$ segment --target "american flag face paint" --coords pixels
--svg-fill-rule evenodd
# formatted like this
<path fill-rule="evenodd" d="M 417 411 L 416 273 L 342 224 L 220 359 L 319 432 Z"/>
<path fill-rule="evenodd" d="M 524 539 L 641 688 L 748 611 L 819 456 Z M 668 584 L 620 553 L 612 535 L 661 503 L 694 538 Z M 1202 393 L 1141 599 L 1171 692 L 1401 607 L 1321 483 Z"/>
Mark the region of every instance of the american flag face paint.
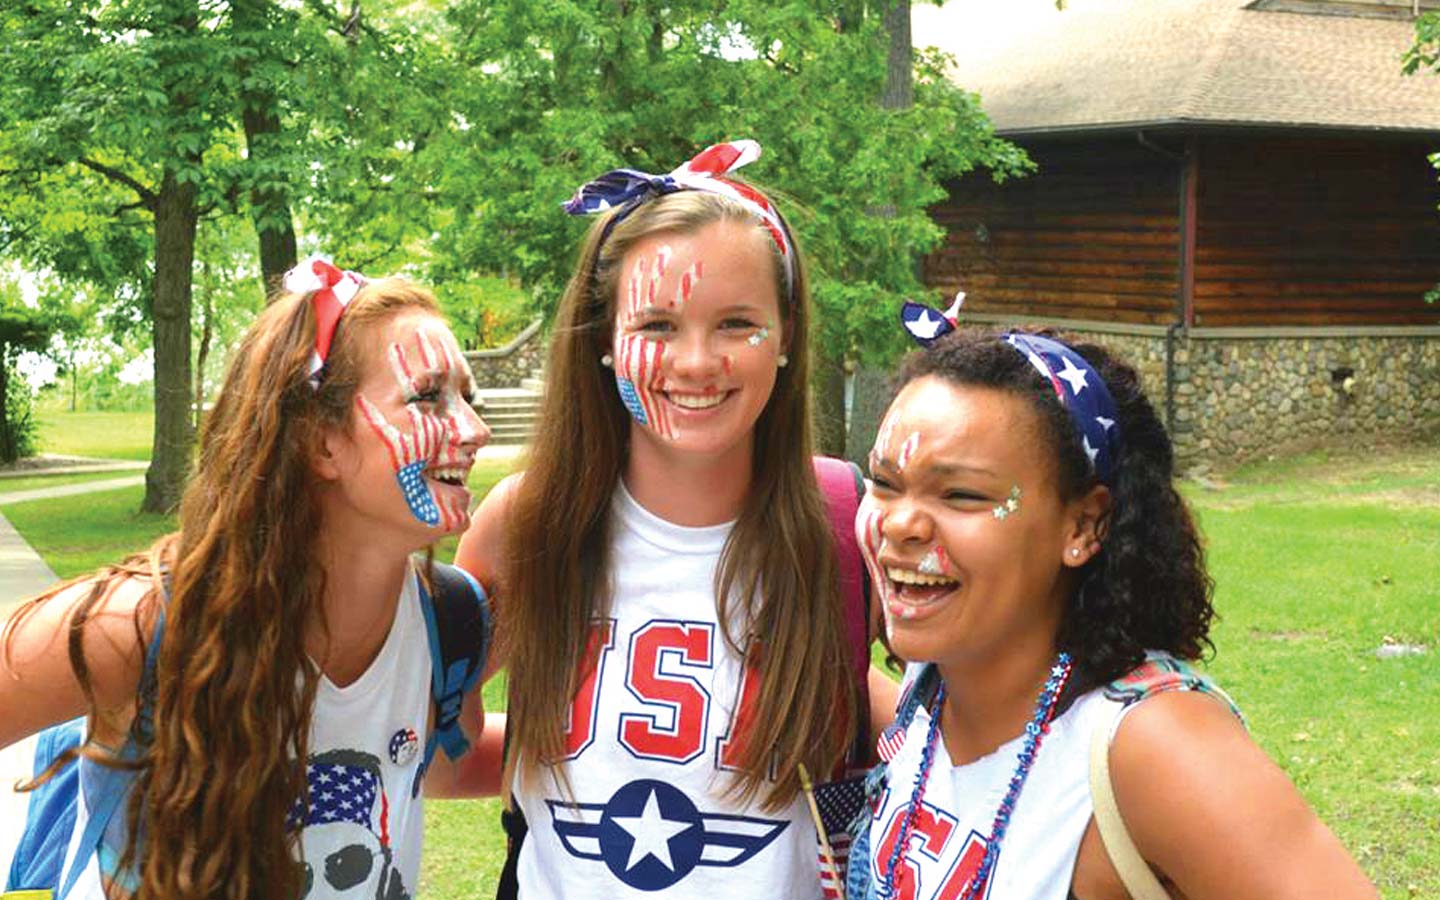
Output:
<path fill-rule="evenodd" d="M 683 233 L 664 232 L 637 240 L 620 260 L 609 352 L 618 394 L 632 421 L 631 434 L 639 440 L 660 442 L 669 452 L 700 451 L 712 454 L 748 441 L 777 381 L 777 360 L 784 329 L 772 324 L 780 318 L 772 251 L 763 235 L 744 222 L 720 220 Z M 757 345 L 750 340 L 763 329 L 769 335 Z"/>
<path fill-rule="evenodd" d="M 917 432 L 912 432 L 902 444 L 896 456 L 896 466 L 899 471 L 903 472 L 920 445 L 921 435 Z"/>
<path fill-rule="evenodd" d="M 646 329 L 644 319 L 649 311 L 666 308 L 682 313 L 703 275 L 703 260 L 696 259 L 680 273 L 667 297 L 661 292 L 675 252 L 669 244 L 662 244 L 651 257 L 641 256 L 632 264 L 625 292 L 625 304 L 617 314 L 613 338 L 615 379 L 622 402 L 637 423 L 650 428 L 662 437 L 672 440 L 679 436 L 661 395 L 665 389 L 663 370 L 666 356 L 666 342 L 657 339 Z"/>
<path fill-rule="evenodd" d="M 422 326 L 384 348 L 387 364 L 403 406 L 403 423 L 397 425 L 383 410 L 384 399 L 378 402 L 357 391 L 354 403 L 361 418 L 387 449 L 398 486 L 413 517 L 427 526 L 447 532 L 458 529 L 466 523 L 470 495 L 463 483 L 473 461 L 469 454 L 488 439 L 488 430 L 465 398 L 474 395 L 474 379 L 452 336 Z"/>
<path fill-rule="evenodd" d="M 749 347 L 758 347 L 770 337 L 770 322 L 766 325 L 761 327 L 745 341 Z"/>
<path fill-rule="evenodd" d="M 867 491 L 858 508 L 856 519 L 856 535 L 861 554 L 869 573 L 872 586 L 878 591 L 881 609 L 885 611 L 885 619 L 888 637 L 891 629 L 890 620 L 892 585 L 880 561 L 880 557 L 885 548 L 885 539 L 883 535 L 884 515 L 873 498 L 873 486 L 867 480 Z"/>

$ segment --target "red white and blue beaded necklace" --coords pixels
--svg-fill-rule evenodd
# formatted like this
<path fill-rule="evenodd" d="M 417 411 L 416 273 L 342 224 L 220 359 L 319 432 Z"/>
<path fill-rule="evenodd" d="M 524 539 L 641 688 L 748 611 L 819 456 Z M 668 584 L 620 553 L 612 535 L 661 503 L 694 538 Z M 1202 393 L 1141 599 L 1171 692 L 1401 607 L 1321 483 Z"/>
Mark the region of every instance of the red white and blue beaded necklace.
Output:
<path fill-rule="evenodd" d="M 1071 674 L 1073 661 L 1068 653 L 1061 652 L 1051 668 L 1037 701 L 1031 721 L 1027 723 L 1024 742 L 1017 758 L 1016 769 L 1009 781 L 1008 788 L 997 809 L 981 863 L 958 900 L 975 900 L 990 877 L 1016 804 L 1056 711 L 1058 700 Z M 902 829 L 887 864 L 881 896 L 884 900 L 894 899 L 896 870 L 902 857 L 908 853 L 908 845 L 934 761 L 939 735 L 939 724 L 945 696 L 943 682 L 936 694 L 935 711 L 929 724 L 915 783 Z"/>

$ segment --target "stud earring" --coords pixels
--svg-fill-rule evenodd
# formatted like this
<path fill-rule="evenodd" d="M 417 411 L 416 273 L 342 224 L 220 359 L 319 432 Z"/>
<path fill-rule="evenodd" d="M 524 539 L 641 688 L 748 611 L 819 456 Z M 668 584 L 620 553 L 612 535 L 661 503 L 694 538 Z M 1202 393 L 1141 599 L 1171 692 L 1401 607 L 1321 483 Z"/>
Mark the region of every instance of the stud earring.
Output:
<path fill-rule="evenodd" d="M 788 364 L 788 355 L 782 353 L 778 355 L 777 362 L 777 366 L 780 368 L 785 368 Z"/>
<path fill-rule="evenodd" d="M 1072 558 L 1078 558 L 1081 552 L 1079 548 L 1073 547 L 1070 550 L 1070 554 Z"/>
<path fill-rule="evenodd" d="M 600 361 L 603 367 L 613 367 L 613 358 L 610 353 L 606 353 L 601 356 Z"/>

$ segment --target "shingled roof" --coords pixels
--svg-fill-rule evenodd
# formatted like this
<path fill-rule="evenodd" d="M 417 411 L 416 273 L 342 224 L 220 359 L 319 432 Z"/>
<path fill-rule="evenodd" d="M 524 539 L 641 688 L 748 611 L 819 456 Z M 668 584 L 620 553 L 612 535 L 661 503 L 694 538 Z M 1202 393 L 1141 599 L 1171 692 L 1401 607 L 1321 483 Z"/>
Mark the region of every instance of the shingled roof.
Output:
<path fill-rule="evenodd" d="M 1414 41 L 1414 27 L 1407 15 L 1372 17 L 1333 14 L 1346 4 L 1262 0 L 1069 0 L 1065 11 L 1031 9 L 1022 23 L 981 11 L 993 4 L 971 0 L 947 4 L 936 18 L 917 22 L 916 45 L 937 45 L 958 57 L 952 76 L 957 84 L 980 93 L 985 110 L 1001 133 L 1012 135 L 1182 125 L 1272 126 L 1376 131 L 1440 132 L 1440 77 L 1424 72 L 1408 77 L 1401 74 L 1401 57 Z"/>

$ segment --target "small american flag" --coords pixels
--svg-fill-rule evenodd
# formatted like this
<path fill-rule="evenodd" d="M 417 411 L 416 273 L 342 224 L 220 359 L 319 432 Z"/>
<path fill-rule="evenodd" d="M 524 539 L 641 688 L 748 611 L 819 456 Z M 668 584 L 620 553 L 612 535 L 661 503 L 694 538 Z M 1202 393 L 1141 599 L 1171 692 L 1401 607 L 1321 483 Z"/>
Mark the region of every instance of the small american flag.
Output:
<path fill-rule="evenodd" d="M 877 742 L 877 754 L 880 760 L 887 763 L 891 761 L 903 745 L 907 729 L 896 722 L 885 728 Z"/>
<path fill-rule="evenodd" d="M 834 855 L 835 873 L 833 877 L 825 858 L 824 850 L 817 837 L 817 861 L 823 893 L 826 900 L 836 900 L 843 896 L 843 886 L 852 837 L 848 830 L 865 804 L 865 771 L 848 778 L 818 785 L 813 790 L 821 821 Z M 840 880 L 837 885 L 835 876 Z"/>

